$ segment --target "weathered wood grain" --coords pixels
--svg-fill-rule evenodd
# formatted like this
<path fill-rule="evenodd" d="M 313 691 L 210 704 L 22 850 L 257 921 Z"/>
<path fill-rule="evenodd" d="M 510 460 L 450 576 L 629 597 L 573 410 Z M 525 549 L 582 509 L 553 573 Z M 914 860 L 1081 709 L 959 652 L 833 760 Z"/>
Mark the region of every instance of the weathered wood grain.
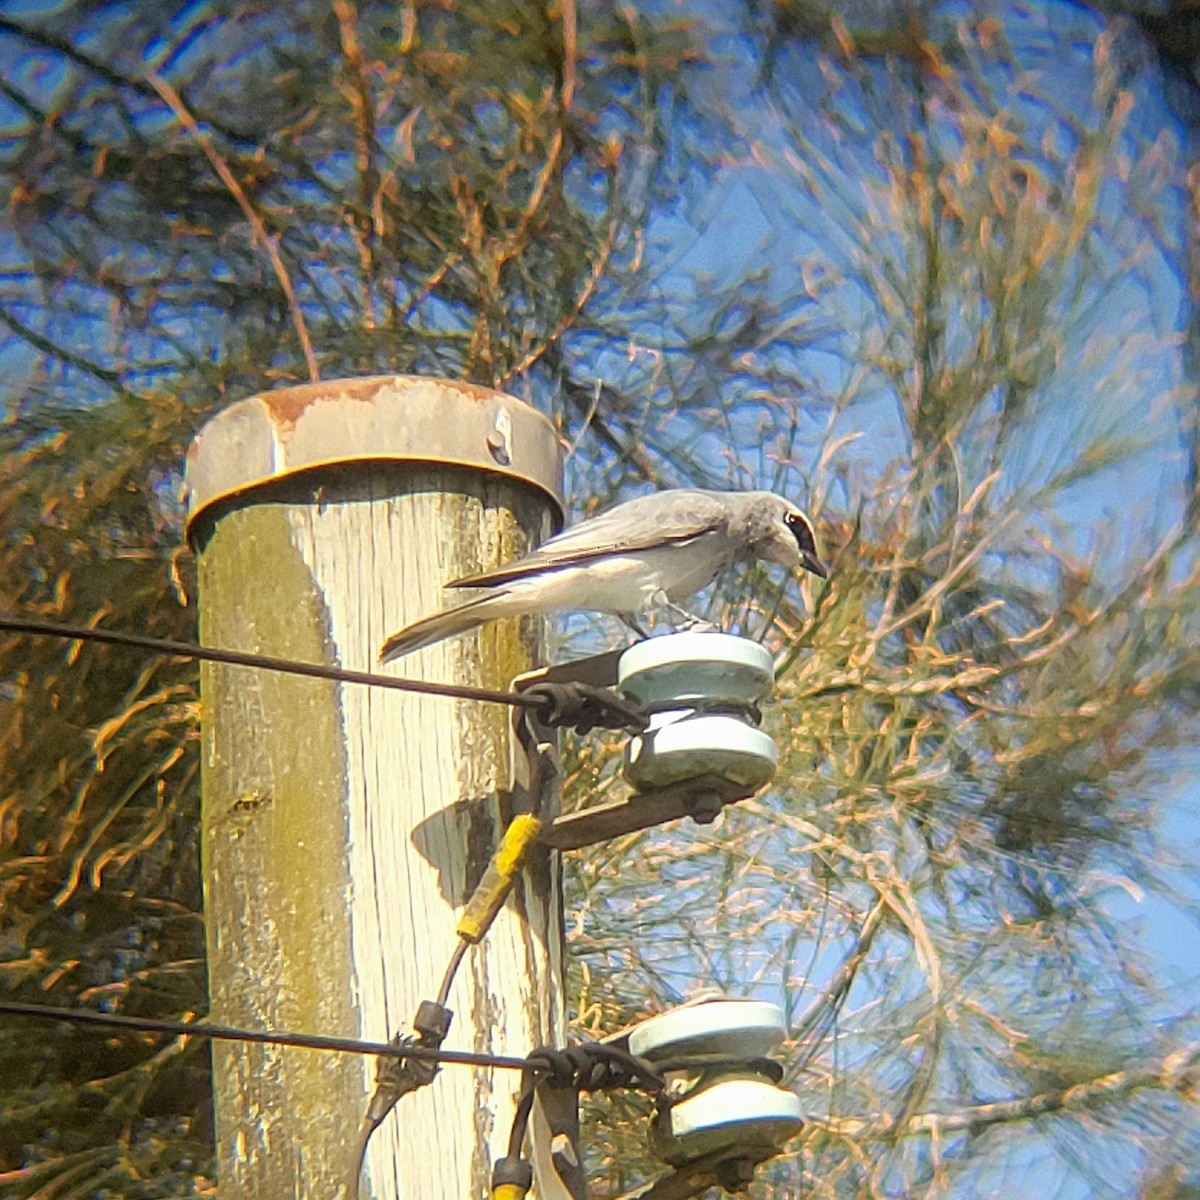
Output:
<path fill-rule="evenodd" d="M 505 708 L 209 665 L 204 667 L 203 838 L 213 1019 L 227 1023 L 384 1039 L 409 1025 L 420 1000 L 434 997 L 453 946 L 456 913 L 480 874 L 508 814 L 512 714 Z M 509 559 L 548 532 L 547 503 L 535 490 L 483 471 L 363 462 L 273 484 L 217 520 L 200 552 L 201 626 L 204 643 L 372 669 L 385 635 L 443 603 L 442 582 Z M 352 1168 L 355 1138 L 375 1074 L 373 1059 L 274 1047 L 214 1046 L 222 1200 L 339 1197 Z M 520 1054 L 561 1034 L 560 900 L 548 850 L 506 904 L 486 942 L 468 953 L 450 1001 L 457 1016 L 447 1046 Z M 431 1087 L 405 1098 L 372 1140 L 362 1195 L 428 1200 L 485 1195 L 491 1158 L 502 1151 L 518 1079 L 514 1075 L 454 1067 L 443 1070 Z M 392 668 L 397 674 L 502 687 L 536 660 L 542 629 L 509 621 L 404 658 Z"/>

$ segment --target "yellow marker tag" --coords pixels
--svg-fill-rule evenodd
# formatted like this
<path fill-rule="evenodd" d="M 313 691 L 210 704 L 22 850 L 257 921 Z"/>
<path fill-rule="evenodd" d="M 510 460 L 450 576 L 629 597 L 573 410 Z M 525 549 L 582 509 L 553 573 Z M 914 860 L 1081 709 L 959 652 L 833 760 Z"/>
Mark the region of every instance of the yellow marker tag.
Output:
<path fill-rule="evenodd" d="M 503 1183 L 494 1186 L 492 1190 L 493 1200 L 524 1200 L 528 1190 L 517 1184 L 509 1183 Z"/>
<path fill-rule="evenodd" d="M 459 938 L 476 945 L 483 937 L 501 907 L 530 847 L 537 841 L 542 829 L 541 820 L 529 814 L 519 814 L 509 823 L 482 879 L 467 904 L 456 928 Z"/>

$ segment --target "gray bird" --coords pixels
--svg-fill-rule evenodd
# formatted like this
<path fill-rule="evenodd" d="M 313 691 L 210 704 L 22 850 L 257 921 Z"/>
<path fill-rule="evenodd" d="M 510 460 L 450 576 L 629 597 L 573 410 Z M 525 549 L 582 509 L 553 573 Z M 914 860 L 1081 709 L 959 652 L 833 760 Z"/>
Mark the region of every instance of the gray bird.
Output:
<path fill-rule="evenodd" d="M 812 525 L 800 508 L 770 492 L 726 492 L 680 489 L 663 491 L 622 503 L 557 535 L 526 556 L 504 566 L 454 581 L 449 587 L 483 589 L 471 599 L 413 623 L 387 639 L 379 658 L 384 663 L 495 619 L 537 613 L 582 610 L 616 614 L 632 624 L 635 616 L 658 603 L 694 621 L 676 602 L 691 597 L 738 560 L 760 560 L 803 568 L 824 579 L 828 571 L 818 558 Z"/>

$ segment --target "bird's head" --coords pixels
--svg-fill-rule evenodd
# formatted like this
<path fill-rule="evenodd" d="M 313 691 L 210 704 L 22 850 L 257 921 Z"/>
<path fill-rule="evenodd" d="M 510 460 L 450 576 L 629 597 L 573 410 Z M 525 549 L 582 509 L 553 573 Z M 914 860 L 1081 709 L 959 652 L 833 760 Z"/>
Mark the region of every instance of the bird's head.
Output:
<path fill-rule="evenodd" d="M 755 493 L 744 514 L 747 540 L 754 556 L 765 561 L 776 562 L 791 567 L 800 567 L 822 578 L 827 578 L 828 570 L 818 557 L 813 527 L 807 516 L 796 506 L 789 501 L 772 493 Z"/>

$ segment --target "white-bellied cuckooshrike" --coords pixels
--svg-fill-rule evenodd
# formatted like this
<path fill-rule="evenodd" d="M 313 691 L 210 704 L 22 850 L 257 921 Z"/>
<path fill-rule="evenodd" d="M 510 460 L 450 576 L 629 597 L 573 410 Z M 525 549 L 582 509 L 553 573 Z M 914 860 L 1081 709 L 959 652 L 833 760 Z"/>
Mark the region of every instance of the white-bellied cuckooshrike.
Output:
<path fill-rule="evenodd" d="M 812 525 L 804 513 L 789 501 L 770 492 L 726 492 L 678 489 L 663 491 L 629 501 L 565 530 L 522 558 L 501 567 L 453 581 L 448 587 L 481 589 L 473 598 L 415 622 L 386 639 L 379 658 L 384 663 L 495 619 L 529 614 L 579 610 L 611 613 L 629 620 L 658 603 L 687 618 L 676 602 L 691 597 L 738 560 L 759 560 L 803 568 L 824 579 L 828 571 L 818 558 Z"/>

